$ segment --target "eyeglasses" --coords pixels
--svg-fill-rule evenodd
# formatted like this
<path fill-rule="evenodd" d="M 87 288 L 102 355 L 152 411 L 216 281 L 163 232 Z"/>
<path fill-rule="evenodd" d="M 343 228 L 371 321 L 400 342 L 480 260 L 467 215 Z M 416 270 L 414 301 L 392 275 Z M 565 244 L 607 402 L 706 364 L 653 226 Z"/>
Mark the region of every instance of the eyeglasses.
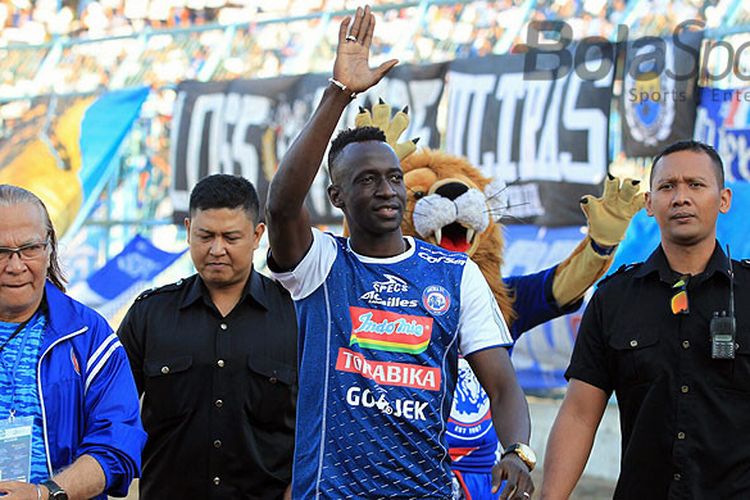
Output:
<path fill-rule="evenodd" d="M 29 243 L 16 248 L 6 247 L 0 247 L 0 264 L 4 264 L 8 262 L 14 254 L 17 254 L 21 260 L 28 261 L 37 259 L 43 256 L 49 244 L 49 239 L 43 242 Z"/>

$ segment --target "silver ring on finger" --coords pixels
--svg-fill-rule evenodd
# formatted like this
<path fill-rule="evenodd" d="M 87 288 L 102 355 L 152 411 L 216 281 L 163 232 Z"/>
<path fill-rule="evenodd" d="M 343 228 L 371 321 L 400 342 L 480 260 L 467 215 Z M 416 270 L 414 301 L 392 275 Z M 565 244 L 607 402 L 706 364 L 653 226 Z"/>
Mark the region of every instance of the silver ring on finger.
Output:
<path fill-rule="evenodd" d="M 357 42 L 357 38 L 353 35 L 352 36 L 351 34 L 346 36 L 346 41 L 353 42 Z"/>
<path fill-rule="evenodd" d="M 531 498 L 530 494 L 529 493 L 524 491 L 523 493 L 522 491 L 522 496 L 525 498 Z"/>

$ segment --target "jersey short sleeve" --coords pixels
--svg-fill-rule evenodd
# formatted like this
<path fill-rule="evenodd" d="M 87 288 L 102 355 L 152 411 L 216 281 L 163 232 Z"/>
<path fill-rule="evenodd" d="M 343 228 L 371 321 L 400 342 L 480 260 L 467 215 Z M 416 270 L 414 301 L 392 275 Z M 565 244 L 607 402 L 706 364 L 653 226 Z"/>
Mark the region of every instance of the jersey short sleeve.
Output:
<path fill-rule="evenodd" d="M 271 272 L 273 278 L 280 282 L 290 293 L 293 300 L 299 300 L 303 299 L 311 294 L 322 285 L 330 272 L 337 255 L 337 244 L 334 237 L 315 228 L 312 228 L 313 240 L 311 246 L 303 258 L 293 270 L 284 272 Z"/>
<path fill-rule="evenodd" d="M 512 339 L 507 325 L 498 306 L 493 293 L 477 265 L 471 259 L 467 259 L 461 282 L 461 295 L 459 319 L 459 348 L 464 356 L 488 348 L 512 345 Z"/>

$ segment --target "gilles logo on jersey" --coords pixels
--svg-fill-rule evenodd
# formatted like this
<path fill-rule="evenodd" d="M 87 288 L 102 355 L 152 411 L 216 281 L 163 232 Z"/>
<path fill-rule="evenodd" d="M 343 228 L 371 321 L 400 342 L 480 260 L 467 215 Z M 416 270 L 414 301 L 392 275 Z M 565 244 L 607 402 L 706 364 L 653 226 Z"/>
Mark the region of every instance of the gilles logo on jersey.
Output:
<path fill-rule="evenodd" d="M 377 281 L 372 283 L 372 289 L 360 296 L 360 300 L 364 301 L 371 305 L 375 305 L 387 307 L 393 307 L 416 308 L 420 302 L 415 299 L 406 299 L 401 295 L 409 291 L 409 287 L 406 281 L 396 276 L 389 274 L 384 274 L 385 281 Z"/>

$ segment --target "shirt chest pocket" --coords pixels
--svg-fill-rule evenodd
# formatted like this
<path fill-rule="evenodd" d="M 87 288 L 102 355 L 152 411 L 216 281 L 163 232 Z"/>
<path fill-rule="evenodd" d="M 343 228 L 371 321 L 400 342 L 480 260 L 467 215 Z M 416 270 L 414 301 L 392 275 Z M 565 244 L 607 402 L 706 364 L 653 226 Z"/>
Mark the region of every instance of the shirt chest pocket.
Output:
<path fill-rule="evenodd" d="M 255 355 L 249 355 L 247 359 L 247 365 L 249 373 L 248 388 L 248 397 L 246 401 L 246 408 L 252 420 L 274 427 L 277 423 L 281 428 L 287 419 L 293 419 L 295 414 L 296 386 L 296 371 L 293 366 L 271 358 Z"/>
<path fill-rule="evenodd" d="M 160 419 L 181 416 L 188 412 L 191 405 L 189 395 L 196 392 L 190 387 L 193 382 L 191 375 L 193 362 L 192 356 L 171 357 L 146 359 L 144 363 L 144 373 L 146 377 L 145 388 L 146 397 L 150 403 L 145 405 L 144 412 L 144 420 L 151 414 Z"/>
<path fill-rule="evenodd" d="M 612 362 L 615 373 L 616 383 L 621 384 L 648 383 L 658 377 L 663 360 L 660 360 L 659 348 L 660 340 L 657 331 L 643 329 L 645 330 L 633 330 L 619 333 L 610 338 L 609 345 L 612 351 Z"/>
<path fill-rule="evenodd" d="M 715 360 L 713 361 L 727 376 L 728 383 L 722 384 L 726 386 L 725 388 L 735 392 L 750 393 L 750 326 L 741 324 L 737 324 L 735 358 L 732 360 Z"/>

